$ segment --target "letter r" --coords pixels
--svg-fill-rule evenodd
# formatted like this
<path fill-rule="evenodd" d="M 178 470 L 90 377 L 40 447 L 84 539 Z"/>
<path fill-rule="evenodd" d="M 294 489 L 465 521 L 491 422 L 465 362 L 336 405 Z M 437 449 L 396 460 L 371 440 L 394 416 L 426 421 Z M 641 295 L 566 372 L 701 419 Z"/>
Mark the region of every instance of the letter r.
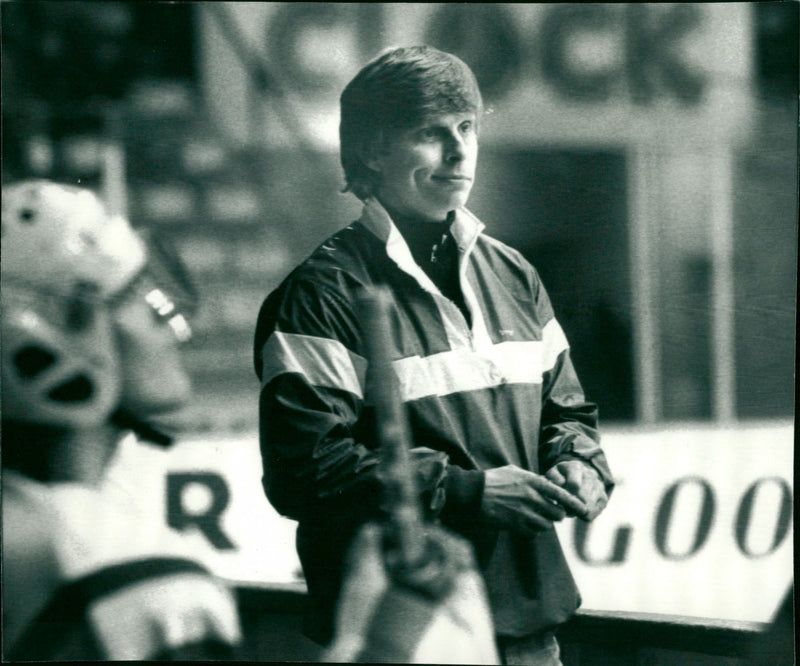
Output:
<path fill-rule="evenodd" d="M 181 532 L 195 526 L 211 543 L 217 550 L 227 550 L 236 549 L 235 545 L 221 528 L 221 517 L 230 500 L 230 493 L 224 478 L 218 474 L 211 472 L 194 472 L 190 473 L 170 473 L 167 477 L 167 523 L 171 527 Z M 201 513 L 190 512 L 184 504 L 184 491 L 193 484 L 201 484 L 207 488 L 211 496 L 211 501 L 207 509 Z"/>

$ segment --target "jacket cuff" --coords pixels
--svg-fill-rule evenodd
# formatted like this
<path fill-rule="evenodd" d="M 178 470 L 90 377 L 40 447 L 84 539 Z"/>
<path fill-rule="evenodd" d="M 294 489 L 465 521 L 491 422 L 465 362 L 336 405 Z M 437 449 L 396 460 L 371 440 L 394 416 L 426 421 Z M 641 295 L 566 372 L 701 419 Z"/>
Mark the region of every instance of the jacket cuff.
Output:
<path fill-rule="evenodd" d="M 444 480 L 445 498 L 445 503 L 441 513 L 442 520 L 446 523 L 463 523 L 469 521 L 473 521 L 478 517 L 485 484 L 485 476 L 482 470 L 467 470 L 454 465 L 447 465 L 447 472 Z"/>

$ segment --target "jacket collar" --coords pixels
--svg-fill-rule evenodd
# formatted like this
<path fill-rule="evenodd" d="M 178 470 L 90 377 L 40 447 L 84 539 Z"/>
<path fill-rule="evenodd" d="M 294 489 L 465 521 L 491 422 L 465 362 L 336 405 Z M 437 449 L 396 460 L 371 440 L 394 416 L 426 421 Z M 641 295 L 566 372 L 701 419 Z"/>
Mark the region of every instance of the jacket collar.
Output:
<path fill-rule="evenodd" d="M 472 322 L 473 340 L 464 335 L 466 322 L 462 317 L 456 317 L 457 307 L 447 311 L 440 311 L 452 349 L 474 344 L 491 347 L 491 341 L 488 334 L 477 297 L 466 277 L 467 261 L 484 226 L 472 213 L 463 207 L 456 210 L 455 218 L 450 227 L 450 231 L 457 244 L 459 256 L 459 279 L 463 295 L 471 314 Z M 441 295 L 441 292 L 420 266 L 416 263 L 406 242 L 384 207 L 375 198 L 370 198 L 365 203 L 360 222 L 371 232 L 386 244 L 387 255 L 404 271 L 417 280 L 421 287 L 431 293 Z"/>
<path fill-rule="evenodd" d="M 402 235 L 386 210 L 378 200 L 372 197 L 365 201 L 361 217 L 359 221 L 376 236 L 386 244 L 388 256 L 396 262 L 401 269 L 413 275 L 429 290 L 438 291 L 424 272 L 413 259 L 407 244 Z M 455 218 L 450 227 L 450 231 L 456 242 L 460 256 L 469 253 L 485 225 L 464 207 L 455 210 Z"/>

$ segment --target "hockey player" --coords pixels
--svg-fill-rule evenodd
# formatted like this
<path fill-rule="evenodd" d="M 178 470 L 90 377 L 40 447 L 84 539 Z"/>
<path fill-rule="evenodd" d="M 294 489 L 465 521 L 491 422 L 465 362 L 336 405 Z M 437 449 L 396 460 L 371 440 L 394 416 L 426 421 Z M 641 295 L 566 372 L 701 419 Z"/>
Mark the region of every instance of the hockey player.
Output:
<path fill-rule="evenodd" d="M 3 658 L 13 660 L 85 660 L 214 659 L 232 657 L 241 634 L 233 594 L 195 560 L 159 551 L 147 537 L 155 526 L 142 524 L 123 507 L 104 500 L 97 487 L 120 439 L 131 430 L 145 438 L 167 444 L 171 441 L 163 425 L 187 403 L 191 386 L 179 355 L 179 344 L 192 334 L 186 318 L 194 301 L 194 292 L 175 258 L 133 229 L 123 217 L 111 215 L 92 191 L 45 181 L 27 181 L 2 187 L 2 390 L 3 532 Z"/>

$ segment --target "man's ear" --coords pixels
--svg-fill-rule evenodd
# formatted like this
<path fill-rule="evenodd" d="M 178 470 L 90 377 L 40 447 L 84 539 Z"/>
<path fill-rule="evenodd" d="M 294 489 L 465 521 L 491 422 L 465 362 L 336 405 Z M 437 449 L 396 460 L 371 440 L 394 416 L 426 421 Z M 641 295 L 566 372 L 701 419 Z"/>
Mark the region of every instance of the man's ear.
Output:
<path fill-rule="evenodd" d="M 380 156 L 384 150 L 384 138 L 382 132 L 378 132 L 378 134 L 369 141 L 362 141 L 357 148 L 357 152 L 360 159 L 364 164 L 372 170 L 381 173 L 382 171 Z"/>

